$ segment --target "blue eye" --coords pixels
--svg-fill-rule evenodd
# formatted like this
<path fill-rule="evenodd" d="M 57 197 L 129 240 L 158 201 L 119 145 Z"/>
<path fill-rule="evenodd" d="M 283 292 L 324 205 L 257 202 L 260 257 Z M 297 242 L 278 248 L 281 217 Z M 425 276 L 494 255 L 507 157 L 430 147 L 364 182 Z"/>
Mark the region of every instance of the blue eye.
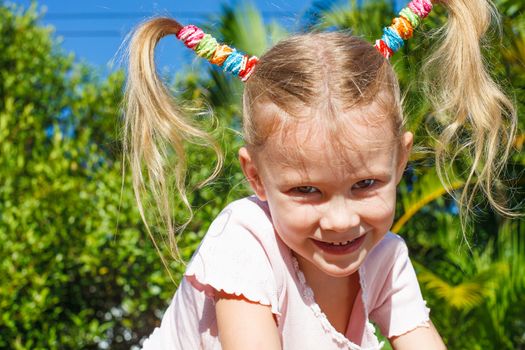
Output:
<path fill-rule="evenodd" d="M 310 194 L 318 192 L 317 188 L 316 188 L 312 186 L 301 186 L 294 188 L 294 191 L 298 192 L 302 194 Z"/>
<path fill-rule="evenodd" d="M 353 185 L 352 188 L 353 189 L 365 189 L 373 186 L 374 185 L 376 180 L 372 179 L 367 179 L 360 181 Z"/>

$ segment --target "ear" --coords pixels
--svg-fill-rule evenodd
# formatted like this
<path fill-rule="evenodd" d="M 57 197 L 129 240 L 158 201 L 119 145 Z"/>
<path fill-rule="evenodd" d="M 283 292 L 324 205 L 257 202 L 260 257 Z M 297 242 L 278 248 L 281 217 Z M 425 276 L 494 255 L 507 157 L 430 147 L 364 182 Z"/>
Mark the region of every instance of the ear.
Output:
<path fill-rule="evenodd" d="M 409 156 L 411 152 L 413 144 L 413 134 L 410 132 L 404 132 L 401 138 L 401 142 L 398 151 L 396 171 L 396 182 L 398 185 L 401 180 L 408 161 Z"/>
<path fill-rule="evenodd" d="M 239 159 L 242 170 L 246 178 L 249 182 L 251 187 L 259 199 L 265 201 L 266 197 L 264 186 L 261 179 L 259 169 L 258 169 L 247 148 L 241 147 L 239 151 Z"/>

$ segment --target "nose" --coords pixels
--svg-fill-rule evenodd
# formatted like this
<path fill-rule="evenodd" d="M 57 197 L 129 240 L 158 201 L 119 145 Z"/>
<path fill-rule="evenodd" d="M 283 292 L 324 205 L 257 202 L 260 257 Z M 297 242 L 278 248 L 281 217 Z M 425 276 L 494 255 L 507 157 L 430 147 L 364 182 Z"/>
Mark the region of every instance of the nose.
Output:
<path fill-rule="evenodd" d="M 338 198 L 333 198 L 324 206 L 319 225 L 322 230 L 338 232 L 346 232 L 350 229 L 359 225 L 360 223 L 360 217 L 355 207 L 355 203 L 348 199 L 343 197 L 336 197 Z"/>

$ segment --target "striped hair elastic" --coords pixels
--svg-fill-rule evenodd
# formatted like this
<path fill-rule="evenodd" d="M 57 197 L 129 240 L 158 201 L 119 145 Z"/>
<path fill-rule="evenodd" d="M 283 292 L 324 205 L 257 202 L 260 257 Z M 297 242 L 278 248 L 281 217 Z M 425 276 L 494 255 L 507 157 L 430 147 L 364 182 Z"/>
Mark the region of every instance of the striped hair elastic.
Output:
<path fill-rule="evenodd" d="M 218 43 L 216 39 L 209 34 L 204 33 L 201 29 L 193 25 L 187 25 L 180 29 L 176 36 L 180 40 L 189 48 L 195 51 L 198 56 L 205 58 L 211 63 L 223 67 L 224 71 L 228 72 L 238 77 L 244 82 L 250 77 L 258 60 L 257 56 L 250 56 L 237 51 L 237 50 L 226 45 Z"/>
<path fill-rule="evenodd" d="M 244 82 L 248 80 L 254 69 L 258 61 L 257 57 L 244 54 L 227 45 L 218 43 L 216 39 L 209 34 L 204 33 L 202 29 L 194 25 L 188 25 L 181 28 L 176 35 L 179 40 L 183 41 L 186 46 L 195 51 L 197 55 L 205 58 L 213 64 L 223 67 L 224 71 L 228 72 L 238 77 Z M 414 31 L 419 25 L 422 20 L 427 17 L 433 7 L 431 0 L 412 0 L 407 6 L 400 11 L 399 16 L 393 19 L 392 24 L 388 27 L 384 28 L 382 38 L 377 40 L 374 46 L 384 57 L 388 59 L 404 45 L 404 41 L 412 37 Z"/>
<path fill-rule="evenodd" d="M 431 0 L 412 0 L 408 5 L 400 11 L 399 16 L 393 19 L 392 24 L 388 27 L 384 28 L 382 38 L 377 40 L 374 46 L 384 57 L 388 59 L 404 45 L 404 40 L 407 40 L 411 38 L 414 30 L 418 27 L 422 19 L 426 18 L 432 9 L 433 7 Z"/>

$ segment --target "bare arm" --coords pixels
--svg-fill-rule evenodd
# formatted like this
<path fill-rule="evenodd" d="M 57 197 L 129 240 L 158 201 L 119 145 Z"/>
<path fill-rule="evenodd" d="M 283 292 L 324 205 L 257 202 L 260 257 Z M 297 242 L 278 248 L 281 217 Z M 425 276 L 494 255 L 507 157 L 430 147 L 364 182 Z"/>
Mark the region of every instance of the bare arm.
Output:
<path fill-rule="evenodd" d="M 267 306 L 251 302 L 242 297 L 221 292 L 216 296 L 216 314 L 218 326 L 219 337 L 223 350 L 243 350 L 247 349 L 262 350 L 281 350 L 280 340 L 276 324 L 270 306 Z"/>
<path fill-rule="evenodd" d="M 411 331 L 397 337 L 390 338 L 390 342 L 394 350 L 418 350 L 422 349 L 429 350 L 445 350 L 446 346 L 440 336 L 433 324 L 430 321 L 430 327 L 418 327 Z"/>

